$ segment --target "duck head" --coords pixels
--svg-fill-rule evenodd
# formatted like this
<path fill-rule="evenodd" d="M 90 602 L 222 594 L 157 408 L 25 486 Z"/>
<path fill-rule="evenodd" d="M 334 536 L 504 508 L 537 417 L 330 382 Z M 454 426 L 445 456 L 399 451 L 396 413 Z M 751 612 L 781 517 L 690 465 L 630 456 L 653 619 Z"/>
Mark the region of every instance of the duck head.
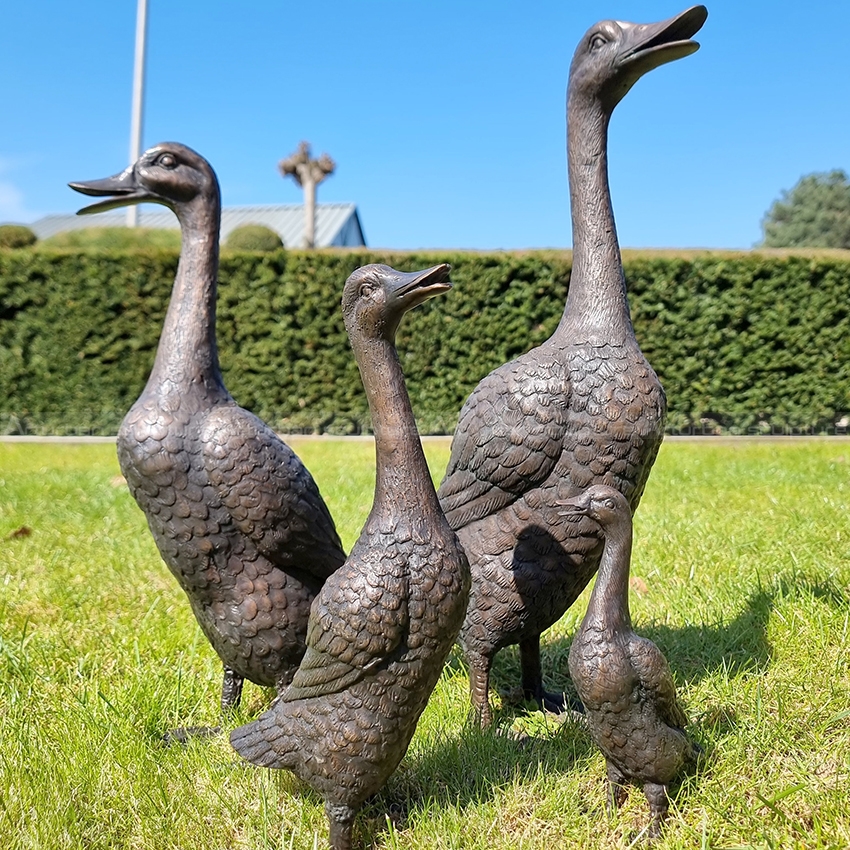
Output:
<path fill-rule="evenodd" d="M 96 213 L 132 204 L 151 202 L 166 205 L 181 217 L 181 212 L 187 208 L 219 202 L 220 192 L 217 177 L 208 162 L 192 149 L 179 143 L 167 142 L 156 145 L 144 152 L 136 162 L 120 173 L 104 179 L 69 183 L 71 188 L 84 194 L 106 198 L 77 211 L 79 215 Z"/>
<path fill-rule="evenodd" d="M 641 76 L 658 66 L 691 54 L 699 48 L 699 44 L 690 38 L 703 26 L 708 14 L 705 6 L 696 5 L 667 20 L 650 24 L 639 24 L 610 20 L 601 21 L 589 29 L 578 45 L 571 64 L 569 88 L 570 96 L 581 96 L 598 99 L 610 113 Z"/>
<path fill-rule="evenodd" d="M 449 273 L 451 267 L 445 263 L 425 270 L 407 273 L 398 271 L 384 264 L 371 264 L 357 269 L 349 277 L 343 290 L 342 307 L 345 324 L 350 336 L 356 334 L 359 338 L 380 339 L 393 343 L 398 326 L 405 313 L 434 296 L 450 289 Z"/>
<path fill-rule="evenodd" d="M 624 495 L 617 490 L 607 485 L 597 484 L 587 488 L 575 497 L 557 503 L 568 509 L 560 512 L 561 516 L 572 517 L 587 516 L 597 522 L 606 533 L 612 528 L 631 524 L 631 509 Z"/>

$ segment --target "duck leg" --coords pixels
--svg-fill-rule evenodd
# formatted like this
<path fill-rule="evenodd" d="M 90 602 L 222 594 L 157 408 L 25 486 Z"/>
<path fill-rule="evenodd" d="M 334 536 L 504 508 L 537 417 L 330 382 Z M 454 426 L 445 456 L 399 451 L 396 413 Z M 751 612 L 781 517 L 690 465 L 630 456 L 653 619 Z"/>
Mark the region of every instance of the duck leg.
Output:
<path fill-rule="evenodd" d="M 663 823 L 667 816 L 669 808 L 669 801 L 666 785 L 648 782 L 644 783 L 644 793 L 649 803 L 651 818 L 648 833 L 649 838 L 653 839 L 658 837 L 661 834 Z"/>
<path fill-rule="evenodd" d="M 245 678 L 238 674 L 231 668 L 225 666 L 224 671 L 221 698 L 221 709 L 222 715 L 226 715 L 230 710 L 237 709 L 241 701 L 242 692 Z"/>
<path fill-rule="evenodd" d="M 491 659 L 478 653 L 468 652 L 465 657 L 469 666 L 470 686 L 470 693 L 475 721 L 482 729 L 489 727 L 492 722 L 492 714 L 489 702 L 489 691 Z"/>
<path fill-rule="evenodd" d="M 543 684 L 540 648 L 540 634 L 522 640 L 519 644 L 522 679 L 522 687 L 525 698 L 534 700 L 542 710 L 557 714 L 563 713 L 566 709 L 584 714 L 584 708 L 579 701 L 571 699 L 564 693 L 551 693 L 544 690 Z"/>
<path fill-rule="evenodd" d="M 229 712 L 237 708 L 240 703 L 245 678 L 238 674 L 231 668 L 225 666 L 224 671 L 221 698 L 221 708 L 222 718 L 226 717 Z M 207 726 L 183 727 L 169 731 L 163 737 L 163 742 L 168 746 L 176 743 L 185 744 L 192 738 L 202 738 L 213 737 L 221 733 L 221 725 L 213 727 Z"/>
<path fill-rule="evenodd" d="M 352 850 L 352 839 L 353 823 L 356 811 L 352 808 L 342 804 L 336 804 L 326 800 L 325 809 L 329 824 L 329 842 L 331 850 Z"/>
<path fill-rule="evenodd" d="M 607 809 L 609 816 L 612 816 L 625 800 L 627 791 L 626 786 L 626 779 L 617 767 L 611 762 L 606 760 L 608 785 Z"/>

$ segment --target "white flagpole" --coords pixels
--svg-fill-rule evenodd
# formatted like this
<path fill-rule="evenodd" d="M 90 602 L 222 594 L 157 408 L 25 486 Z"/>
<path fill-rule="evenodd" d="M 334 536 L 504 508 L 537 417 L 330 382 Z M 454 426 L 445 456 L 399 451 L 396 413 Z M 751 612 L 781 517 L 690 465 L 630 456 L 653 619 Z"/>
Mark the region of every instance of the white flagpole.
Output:
<path fill-rule="evenodd" d="M 147 0 L 138 0 L 137 11 L 133 92 L 130 143 L 130 164 L 134 163 L 141 154 L 144 90 L 146 39 L 147 17 Z M 127 207 L 126 223 L 128 227 L 136 227 L 138 223 L 138 206 L 134 204 Z"/>

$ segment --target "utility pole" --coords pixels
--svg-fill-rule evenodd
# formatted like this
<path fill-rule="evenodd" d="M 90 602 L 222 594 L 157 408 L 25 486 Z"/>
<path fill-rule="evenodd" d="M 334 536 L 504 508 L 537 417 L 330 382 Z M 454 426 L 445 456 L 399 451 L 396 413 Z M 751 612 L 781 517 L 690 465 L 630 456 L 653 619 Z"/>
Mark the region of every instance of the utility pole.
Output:
<path fill-rule="evenodd" d="M 138 0 L 137 9 L 134 73 L 130 140 L 130 163 L 131 165 L 140 157 L 142 134 L 146 41 L 147 19 L 147 0 Z M 131 227 L 136 227 L 138 223 L 138 205 L 132 204 L 127 207 L 126 218 L 126 226 Z"/>
<path fill-rule="evenodd" d="M 281 161 L 278 166 L 281 173 L 284 177 L 291 176 L 304 191 L 305 211 L 304 248 L 315 248 L 315 223 L 316 189 L 319 184 L 335 171 L 335 163 L 327 154 L 323 154 L 316 160 L 311 159 L 310 144 L 302 140 L 296 153 Z"/>

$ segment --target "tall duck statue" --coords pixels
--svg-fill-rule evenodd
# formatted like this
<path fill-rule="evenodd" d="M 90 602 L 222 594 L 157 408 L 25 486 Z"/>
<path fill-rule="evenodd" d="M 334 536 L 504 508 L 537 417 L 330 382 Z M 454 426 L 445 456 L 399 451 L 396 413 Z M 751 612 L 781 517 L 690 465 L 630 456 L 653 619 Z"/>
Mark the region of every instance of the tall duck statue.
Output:
<path fill-rule="evenodd" d="M 423 453 L 394 342 L 397 327 L 405 312 L 449 287 L 447 264 L 406 275 L 381 264 L 355 270 L 344 286 L 343 305 L 345 323 L 368 397 L 375 435 L 377 473 L 373 505 L 365 525 L 344 566 L 329 578 L 313 605 L 307 639 L 308 650 L 291 684 L 257 720 L 232 732 L 231 743 L 244 758 L 261 766 L 289 769 L 324 796 L 332 850 L 350 850 L 354 816 L 363 802 L 381 789 L 402 758 L 463 621 L 470 585 L 468 561 L 440 508 Z"/>
<path fill-rule="evenodd" d="M 130 490 L 145 515 L 160 554 L 187 595 L 195 617 L 225 666 L 220 707 L 224 711 L 239 704 L 244 680 L 280 689 L 289 683 L 304 653 L 310 604 L 324 582 L 346 559 L 333 520 L 311 475 L 291 449 L 260 419 L 237 405 L 224 386 L 218 358 L 215 327 L 221 202 L 218 180 L 208 161 L 183 144 L 165 142 L 148 150 L 124 172 L 110 178 L 69 184 L 83 194 L 108 197 L 80 211 L 88 214 L 142 201 L 164 204 L 175 212 L 182 230 L 182 246 L 174 285 L 154 362 L 147 384 L 120 427 L 117 443 L 120 466 Z M 171 733 L 179 741 L 190 731 L 212 731 L 198 728 Z"/>
<path fill-rule="evenodd" d="M 602 546 L 590 519 L 568 524 L 560 518 L 557 503 L 596 482 L 614 486 L 626 496 L 632 511 L 636 510 L 663 436 L 667 402 L 661 384 L 638 346 L 631 321 L 609 190 L 607 162 L 607 124 L 616 105 L 642 75 L 663 64 L 695 52 L 699 45 L 691 39 L 708 17 L 704 6 L 695 6 L 666 21 L 645 25 L 606 20 L 595 25 L 581 38 L 571 64 L 567 98 L 567 160 L 572 214 L 573 264 L 568 296 L 560 325 L 545 343 L 487 375 L 470 395 L 459 416 L 448 467 L 438 492 L 441 504 L 469 557 L 473 580 L 469 609 L 459 638 L 469 667 L 472 706 L 483 726 L 492 721 L 488 695 L 492 657 L 505 646 L 519 643 L 523 691 L 546 709 L 562 710 L 564 697 L 544 692 L 540 656 L 540 634 L 562 616 L 598 569 Z"/>

